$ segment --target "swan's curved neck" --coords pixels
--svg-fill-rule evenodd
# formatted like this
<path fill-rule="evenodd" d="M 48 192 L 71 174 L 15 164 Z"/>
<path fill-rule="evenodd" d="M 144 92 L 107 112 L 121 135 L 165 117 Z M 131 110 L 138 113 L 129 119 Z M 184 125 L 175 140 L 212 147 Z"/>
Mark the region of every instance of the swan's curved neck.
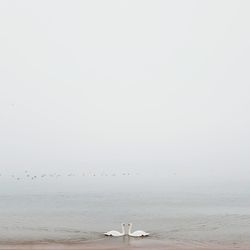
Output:
<path fill-rule="evenodd" d="M 122 227 L 122 234 L 125 234 L 125 228 L 123 224 Z"/>
<path fill-rule="evenodd" d="M 131 234 L 132 225 L 130 223 L 128 230 L 128 234 Z"/>

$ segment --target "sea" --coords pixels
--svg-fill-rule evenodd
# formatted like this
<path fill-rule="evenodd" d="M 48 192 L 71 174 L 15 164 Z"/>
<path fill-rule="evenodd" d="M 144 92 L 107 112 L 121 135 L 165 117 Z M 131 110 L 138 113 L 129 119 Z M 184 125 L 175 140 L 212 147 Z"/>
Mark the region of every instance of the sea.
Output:
<path fill-rule="evenodd" d="M 120 176 L 112 175 L 108 176 L 104 175 L 76 176 L 72 175 L 64 176 L 50 176 L 47 181 L 40 176 L 30 180 L 22 180 L 22 178 L 10 177 L 1 180 L 0 201 L 0 243 L 25 242 L 87 242 L 100 240 L 105 237 L 103 233 L 110 230 L 121 230 L 121 223 L 133 223 L 133 230 L 143 230 L 150 233 L 149 238 L 157 241 L 166 242 L 170 244 L 187 244 L 199 246 L 222 245 L 250 245 L 250 190 L 246 188 L 240 189 L 230 189 L 223 185 L 219 188 L 214 185 L 209 186 L 195 185 L 190 188 L 186 185 L 178 185 L 165 183 L 163 178 L 159 181 L 154 177 L 146 178 L 125 173 Z"/>

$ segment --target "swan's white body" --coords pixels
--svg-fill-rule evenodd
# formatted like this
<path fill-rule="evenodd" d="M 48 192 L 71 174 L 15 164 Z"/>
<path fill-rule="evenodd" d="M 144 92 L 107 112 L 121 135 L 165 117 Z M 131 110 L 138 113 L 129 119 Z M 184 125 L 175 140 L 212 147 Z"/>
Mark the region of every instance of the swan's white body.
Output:
<path fill-rule="evenodd" d="M 135 231 L 132 233 L 131 231 L 132 227 L 132 223 L 131 223 L 127 225 L 129 226 L 128 232 L 128 235 L 134 237 L 142 237 L 149 236 L 149 233 L 144 232 L 146 231 L 139 230 Z"/>
<path fill-rule="evenodd" d="M 121 224 L 122 230 L 122 232 L 117 231 L 113 230 L 109 231 L 105 233 L 104 234 L 104 235 L 109 236 L 118 237 L 126 235 L 125 234 L 125 224 L 123 224 L 125 223 Z"/>

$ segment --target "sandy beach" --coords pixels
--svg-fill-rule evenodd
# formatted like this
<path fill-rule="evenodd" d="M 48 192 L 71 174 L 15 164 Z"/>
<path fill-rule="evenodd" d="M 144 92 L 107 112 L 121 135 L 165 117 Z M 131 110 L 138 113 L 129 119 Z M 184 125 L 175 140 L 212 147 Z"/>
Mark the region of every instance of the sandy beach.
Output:
<path fill-rule="evenodd" d="M 144 245 L 140 246 L 130 246 L 108 245 L 96 245 L 98 244 L 92 245 L 83 244 L 79 245 L 57 244 L 42 245 L 40 244 L 31 244 L 29 245 L 26 244 L 22 245 L 0 245 L 0 249 L 3 250 L 60 250 L 113 250 L 126 250 L 130 249 L 132 250 L 136 249 L 153 250 L 153 249 L 160 250 L 192 250 L 190 249 L 199 250 L 231 250 L 235 249 L 244 250 L 249 250 L 250 246 L 242 247 L 232 247 L 228 246 L 220 247 L 183 247 L 167 246 L 169 245 L 163 246 L 153 246 L 155 245 L 149 246 Z"/>
<path fill-rule="evenodd" d="M 231 250 L 235 249 L 242 250 L 249 250 L 250 246 L 242 245 L 203 245 L 202 243 L 198 244 L 193 244 L 185 243 L 187 244 L 179 243 L 172 243 L 168 242 L 149 239 L 129 239 L 127 236 L 121 239 L 117 239 L 109 238 L 96 241 L 76 243 L 68 242 L 10 242 L 0 243 L 0 250 L 63 250 L 115 250 L 117 249 L 122 250 L 135 249 L 154 250 L 152 249 L 161 250 L 189 250 L 193 249 L 198 250 Z"/>

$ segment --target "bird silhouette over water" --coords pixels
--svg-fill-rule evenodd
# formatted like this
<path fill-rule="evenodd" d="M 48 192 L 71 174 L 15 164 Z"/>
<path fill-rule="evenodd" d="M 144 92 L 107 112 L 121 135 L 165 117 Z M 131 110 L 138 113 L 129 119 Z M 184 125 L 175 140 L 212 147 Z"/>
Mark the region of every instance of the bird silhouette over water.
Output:
<path fill-rule="evenodd" d="M 63 173 L 46 173 L 38 174 L 33 172 L 33 171 L 26 170 L 21 174 L 13 173 L 7 174 L 8 177 L 16 181 L 27 180 L 25 181 L 30 180 L 34 181 L 39 180 L 44 180 L 49 178 L 52 180 L 57 178 L 61 178 L 65 177 L 72 178 L 84 177 L 89 178 L 93 177 L 98 178 L 98 177 L 107 178 L 111 178 L 126 177 L 126 178 L 139 175 L 138 173 L 134 173 L 126 172 L 124 171 L 119 173 L 115 172 L 109 172 L 109 173 L 104 171 L 99 173 L 97 172 L 90 172 L 76 173 L 72 172 L 61 174 Z M 5 174 L 1 173 L 0 177 L 4 175 Z"/>

